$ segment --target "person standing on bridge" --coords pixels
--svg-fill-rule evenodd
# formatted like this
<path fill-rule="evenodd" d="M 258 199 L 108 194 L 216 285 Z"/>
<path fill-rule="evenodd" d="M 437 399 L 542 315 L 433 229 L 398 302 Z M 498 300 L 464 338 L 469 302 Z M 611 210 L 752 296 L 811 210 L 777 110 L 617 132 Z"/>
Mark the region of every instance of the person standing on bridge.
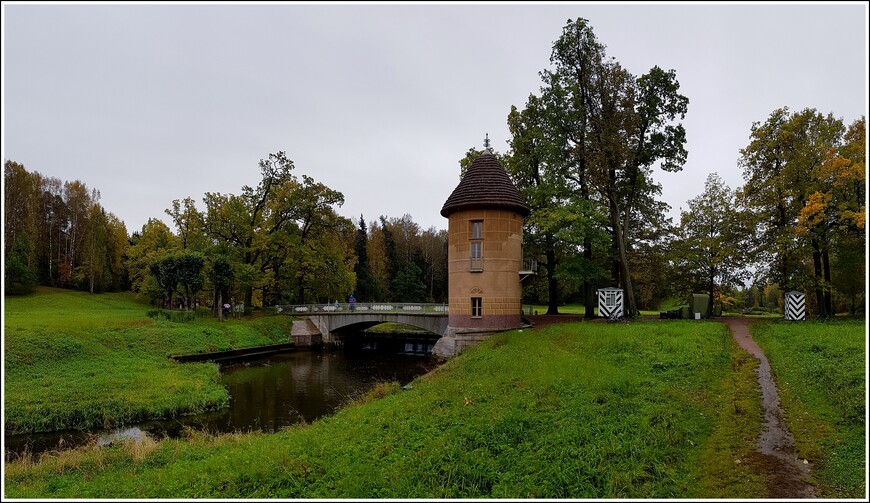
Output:
<path fill-rule="evenodd" d="M 352 311 L 354 311 L 356 300 L 353 294 L 352 293 L 349 297 L 348 304 L 349 302 L 349 309 Z"/>

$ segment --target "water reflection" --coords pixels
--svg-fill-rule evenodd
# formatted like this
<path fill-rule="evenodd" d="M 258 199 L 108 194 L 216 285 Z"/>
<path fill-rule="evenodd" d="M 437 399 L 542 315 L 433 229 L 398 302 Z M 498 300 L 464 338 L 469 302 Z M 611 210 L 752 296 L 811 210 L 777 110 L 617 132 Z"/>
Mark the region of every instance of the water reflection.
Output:
<path fill-rule="evenodd" d="M 406 342 L 393 338 L 359 337 L 339 351 L 300 351 L 221 367 L 222 382 L 228 389 L 230 396 L 229 408 L 218 411 L 176 418 L 169 420 L 143 422 L 108 431 L 87 432 L 67 431 L 5 437 L 6 455 L 22 452 L 26 447 L 33 453 L 76 446 L 92 442 L 102 445 L 145 434 L 158 438 L 182 436 L 185 427 L 204 429 L 212 433 L 258 430 L 272 432 L 303 421 L 310 422 L 334 412 L 355 398 L 361 396 L 378 382 L 395 380 L 404 385 L 435 367 L 436 361 L 425 352 L 435 341 L 412 340 L 410 349 L 405 346 Z"/>

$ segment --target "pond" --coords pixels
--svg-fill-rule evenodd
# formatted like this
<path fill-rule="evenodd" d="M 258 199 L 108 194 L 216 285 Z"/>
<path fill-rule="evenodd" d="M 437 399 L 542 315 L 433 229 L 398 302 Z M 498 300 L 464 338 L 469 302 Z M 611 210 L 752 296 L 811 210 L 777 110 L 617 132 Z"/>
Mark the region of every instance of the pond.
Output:
<path fill-rule="evenodd" d="M 129 437 L 151 436 L 156 438 L 181 436 L 185 427 L 219 433 L 256 431 L 273 432 L 302 421 L 311 422 L 323 416 L 332 414 L 355 398 L 362 396 L 379 382 L 397 381 L 403 386 L 435 367 L 438 362 L 430 355 L 435 339 L 416 336 L 361 336 L 348 338 L 342 350 L 297 351 L 234 364 L 222 364 L 221 369 L 222 383 L 227 387 L 230 397 L 229 407 L 220 411 L 127 425 L 111 430 L 84 432 L 75 430 L 35 434 L 5 436 L 6 455 L 17 454 L 27 449 L 32 453 L 75 447 L 96 440 L 97 444 L 104 445 Z"/>

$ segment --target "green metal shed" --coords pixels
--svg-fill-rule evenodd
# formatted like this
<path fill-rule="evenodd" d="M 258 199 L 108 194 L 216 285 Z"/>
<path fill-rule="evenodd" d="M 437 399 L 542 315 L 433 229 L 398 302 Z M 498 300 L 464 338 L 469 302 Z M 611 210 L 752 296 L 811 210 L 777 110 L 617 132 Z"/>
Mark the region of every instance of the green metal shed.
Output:
<path fill-rule="evenodd" d="M 707 318 L 707 314 L 709 305 L 709 294 L 700 294 L 694 293 L 689 299 L 690 319 L 702 319 Z"/>

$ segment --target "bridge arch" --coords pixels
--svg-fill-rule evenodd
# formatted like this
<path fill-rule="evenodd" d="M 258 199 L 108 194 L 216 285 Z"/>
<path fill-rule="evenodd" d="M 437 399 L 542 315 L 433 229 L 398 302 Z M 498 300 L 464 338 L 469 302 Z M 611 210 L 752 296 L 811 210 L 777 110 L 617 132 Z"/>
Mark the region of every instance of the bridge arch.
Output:
<path fill-rule="evenodd" d="M 445 334 L 447 326 L 447 316 L 440 315 L 394 313 L 381 313 L 364 312 L 360 313 L 339 313 L 324 315 L 310 315 L 310 319 L 319 318 L 315 323 L 319 326 L 323 335 L 334 332 L 347 331 L 352 327 L 363 329 L 387 322 L 399 323 L 421 329 L 431 333 L 439 337 Z"/>
<path fill-rule="evenodd" d="M 448 310 L 446 305 L 420 304 L 361 304 L 351 305 L 327 304 L 320 305 L 276 306 L 276 312 L 296 316 L 299 320 L 294 322 L 293 332 L 294 342 L 299 338 L 299 344 L 304 340 L 311 341 L 315 336 L 325 344 L 335 342 L 334 334 L 347 331 L 352 328 L 363 329 L 387 322 L 398 323 L 421 329 L 434 335 L 439 338 L 446 335 L 448 326 Z"/>
<path fill-rule="evenodd" d="M 411 316 L 404 320 L 398 320 L 390 319 L 385 321 L 368 319 L 355 321 L 350 319 L 346 319 L 334 320 L 330 325 L 330 330 L 337 333 L 339 332 L 360 331 L 368 329 L 384 323 L 394 323 L 405 326 L 422 330 L 437 337 L 444 336 L 443 332 L 435 331 L 441 329 L 440 324 L 434 323 L 432 319 L 428 319 L 420 316 Z"/>

